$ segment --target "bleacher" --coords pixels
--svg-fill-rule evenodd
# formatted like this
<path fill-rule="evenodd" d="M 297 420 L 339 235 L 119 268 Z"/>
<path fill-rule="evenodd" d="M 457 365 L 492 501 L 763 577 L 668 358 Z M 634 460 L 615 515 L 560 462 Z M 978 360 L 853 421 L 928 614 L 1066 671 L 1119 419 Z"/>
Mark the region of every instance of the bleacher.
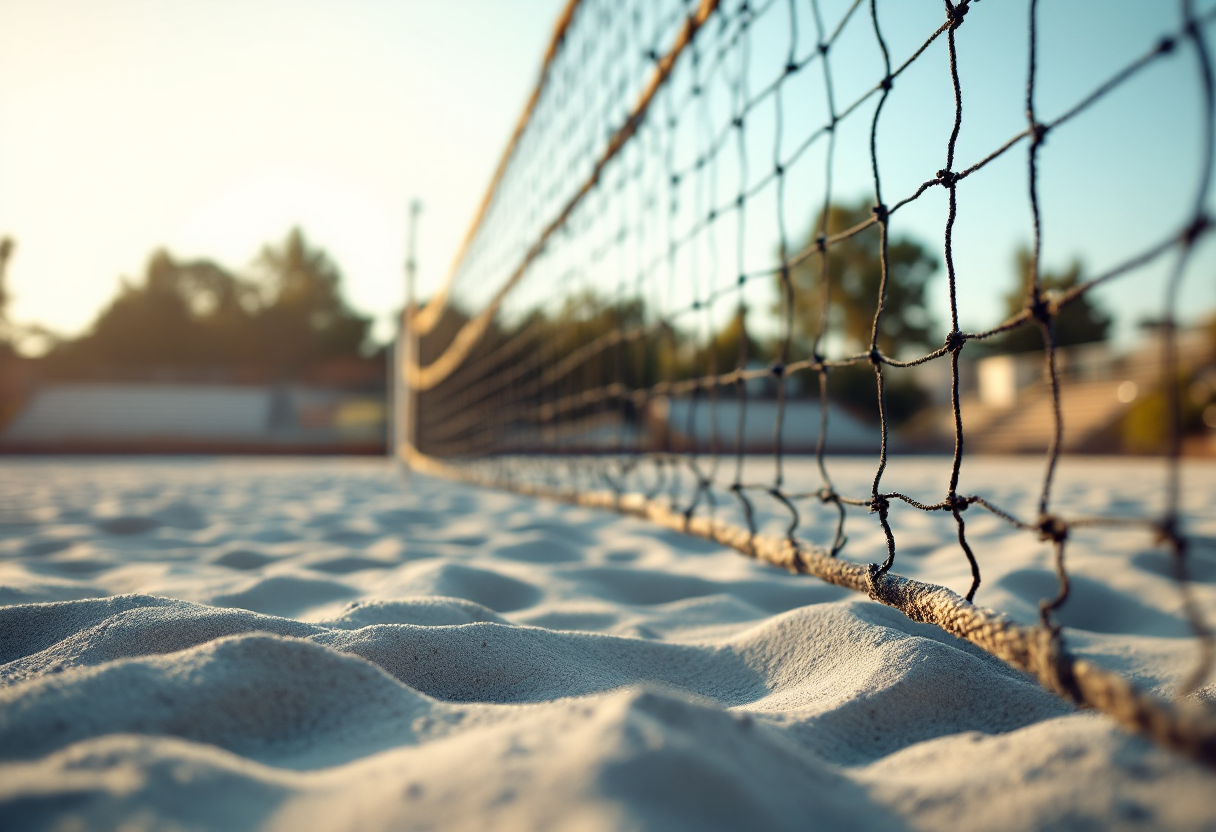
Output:
<path fill-rule="evenodd" d="M 342 391 L 281 386 L 269 386 L 100 383 L 53 383 L 41 386 L 0 435 L 0 451 L 9 453 L 74 452 L 199 452 L 276 453 L 379 452 L 383 447 L 382 408 L 368 407 L 377 403 Z"/>

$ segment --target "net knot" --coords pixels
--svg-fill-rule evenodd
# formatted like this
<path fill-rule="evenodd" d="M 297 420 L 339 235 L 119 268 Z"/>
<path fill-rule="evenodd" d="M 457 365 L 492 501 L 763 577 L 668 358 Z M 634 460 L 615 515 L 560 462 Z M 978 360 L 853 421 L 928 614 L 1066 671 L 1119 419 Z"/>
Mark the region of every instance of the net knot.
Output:
<path fill-rule="evenodd" d="M 1051 305 L 1045 297 L 1040 293 L 1036 292 L 1034 297 L 1029 302 L 1027 308 L 1034 320 L 1046 325 L 1051 324 L 1052 312 Z"/>
<path fill-rule="evenodd" d="M 820 488 L 816 493 L 816 497 L 824 504 L 831 503 L 837 503 L 839 500 L 839 495 L 832 489 L 828 487 Z"/>
<path fill-rule="evenodd" d="M 779 378 L 783 377 L 786 369 L 784 364 L 780 362 L 776 362 L 770 367 L 770 371 L 774 377 Z"/>
<path fill-rule="evenodd" d="M 872 207 L 872 213 L 879 222 L 885 222 L 889 215 L 888 207 L 880 202 Z"/>
<path fill-rule="evenodd" d="M 960 330 L 953 330 L 947 334 L 945 341 L 945 346 L 948 352 L 955 353 L 962 349 L 967 340 L 965 335 Z"/>
<path fill-rule="evenodd" d="M 826 55 L 829 49 L 828 43 L 820 42 L 817 47 L 818 52 L 822 55 Z"/>
<path fill-rule="evenodd" d="M 1192 246 L 1205 231 L 1207 231 L 1211 223 L 1211 218 L 1206 215 L 1201 213 L 1194 219 L 1183 233 L 1182 237 L 1182 241 L 1187 247 Z"/>
<path fill-rule="evenodd" d="M 870 513 L 876 513 L 885 518 L 889 511 L 890 502 L 886 496 L 879 494 L 874 494 L 869 503 L 869 509 Z"/>
<path fill-rule="evenodd" d="M 774 172 L 778 177 L 783 176 L 785 171 L 783 165 L 777 164 L 774 168 Z"/>
<path fill-rule="evenodd" d="M 1040 519 L 1036 527 L 1041 540 L 1061 543 L 1067 540 L 1069 530 L 1067 522 L 1056 515 L 1044 515 Z"/>
<path fill-rule="evenodd" d="M 957 182 L 959 178 L 958 174 L 947 169 L 937 170 L 937 177 L 938 181 L 943 187 L 952 188 Z"/>
<path fill-rule="evenodd" d="M 793 74 L 797 72 L 799 68 L 796 63 L 791 62 L 787 63 L 784 70 L 786 74 Z"/>
<path fill-rule="evenodd" d="M 1176 47 L 1176 39 L 1167 35 L 1161 39 L 1158 43 L 1156 50 L 1158 54 L 1167 54 L 1172 52 Z"/>
<path fill-rule="evenodd" d="M 885 92 L 890 91 L 893 85 L 893 77 L 889 75 L 884 77 L 880 83 L 880 88 Z"/>
<path fill-rule="evenodd" d="M 883 363 L 883 356 L 880 350 L 876 349 L 871 349 L 867 355 L 867 358 L 871 365 L 877 368 Z"/>
<path fill-rule="evenodd" d="M 1031 126 L 1032 145 L 1038 146 L 1044 143 L 1046 136 L 1050 129 L 1048 125 L 1040 122 L 1036 122 Z"/>
<path fill-rule="evenodd" d="M 960 512 L 965 511 L 971 505 L 971 501 L 967 498 L 959 495 L 956 493 L 952 493 L 947 496 L 946 501 L 952 511 Z"/>
<path fill-rule="evenodd" d="M 950 30 L 955 30 L 961 26 L 969 9 L 967 2 L 960 2 L 956 7 L 946 0 L 946 14 Z"/>
<path fill-rule="evenodd" d="M 820 235 L 815 238 L 816 250 L 821 253 L 827 252 L 827 237 Z"/>

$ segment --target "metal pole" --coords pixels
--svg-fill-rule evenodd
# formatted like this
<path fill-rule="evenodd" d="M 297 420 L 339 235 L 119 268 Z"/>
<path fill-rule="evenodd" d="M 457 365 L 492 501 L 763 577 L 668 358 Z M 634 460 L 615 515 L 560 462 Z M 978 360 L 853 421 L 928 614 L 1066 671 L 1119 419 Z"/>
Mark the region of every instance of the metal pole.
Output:
<path fill-rule="evenodd" d="M 416 248 L 417 219 L 422 210 L 422 203 L 415 198 L 410 205 L 406 269 L 406 310 L 412 310 L 415 303 Z"/>
<path fill-rule="evenodd" d="M 411 323 L 416 311 L 415 285 L 416 281 L 416 242 L 418 217 L 422 210 L 422 203 L 416 199 L 410 203 L 407 242 L 407 257 L 405 265 L 406 289 L 405 305 L 400 322 L 394 370 L 394 388 L 396 399 L 394 422 L 395 434 L 393 444 L 393 452 L 408 470 L 405 450 L 416 446 L 416 421 L 417 393 L 409 389 L 405 371 L 416 352 L 416 340 Z"/>

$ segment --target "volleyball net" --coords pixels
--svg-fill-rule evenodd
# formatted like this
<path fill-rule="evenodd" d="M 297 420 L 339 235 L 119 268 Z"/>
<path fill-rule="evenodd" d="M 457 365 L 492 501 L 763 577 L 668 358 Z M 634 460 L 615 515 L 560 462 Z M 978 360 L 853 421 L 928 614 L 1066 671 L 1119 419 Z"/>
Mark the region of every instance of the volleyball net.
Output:
<path fill-rule="evenodd" d="M 979 645 L 1062 695 L 1200 758 L 1216 763 L 1216 717 L 1194 703 L 1167 703 L 1068 653 L 1056 615 L 1070 595 L 1065 556 L 1070 535 L 1085 527 L 1128 524 L 1151 530 L 1170 555 L 1200 656 L 1182 694 L 1204 684 L 1212 661 L 1212 638 L 1188 585 L 1188 541 L 1180 508 L 1187 366 L 1179 335 L 1184 284 L 1207 234 L 1216 117 L 1209 43 L 1216 10 L 1185 1 L 1163 14 L 1162 35 L 1075 92 L 1041 82 L 1048 5 L 1030 0 L 1011 29 L 994 3 L 895 4 L 864 0 L 570 0 L 558 21 L 537 81 L 442 289 L 407 315 L 398 357 L 397 452 L 417 470 L 636 515 L 862 592 Z M 1052 488 L 1065 439 L 1063 346 L 1080 321 L 1094 320 L 1094 290 L 1133 280 L 1160 304 L 1154 324 L 1164 501 L 1152 516 L 1072 517 L 1056 511 Z M 1118 108 L 1118 96 L 1157 82 L 1168 96 L 1189 95 L 1193 124 L 1186 159 L 1169 145 L 1150 148 L 1147 176 L 1172 177 L 1184 198 L 1173 212 L 1111 242 L 1117 257 L 1091 276 L 1063 279 L 1044 268 L 1044 235 L 1052 228 L 1043 193 L 1073 193 L 1069 216 L 1094 210 L 1102 188 L 1050 164 L 1050 149 L 1092 121 L 1144 117 Z M 1036 512 L 1027 517 L 959 486 L 967 440 L 964 406 L 968 354 L 996 354 L 1028 341 L 1041 357 L 1041 384 L 1050 404 Z M 1052 546 L 1059 590 L 1042 601 L 1040 627 L 1023 626 L 973 603 L 983 575 L 967 536 L 967 516 L 988 513 Z M 888 516 L 894 504 L 951 518 L 971 579 L 961 592 L 898 577 L 899 542 Z M 889 454 L 929 409 L 925 378 L 936 378 L 951 465 L 935 494 L 907 494 L 884 487 Z M 1003 308 L 991 288 L 1006 257 L 987 250 L 1021 236 L 1027 240 L 1019 286 Z M 868 490 L 849 492 L 832 476 L 834 454 L 871 453 L 875 465 Z M 848 522 L 877 522 L 886 550 L 845 556 Z M 787 472 L 794 452 L 814 460 L 815 485 L 792 484 Z M 1104 172 L 1134 202 L 1141 179 L 1130 169 Z M 992 114 L 995 92 L 1014 90 L 1016 120 Z M 989 314 L 981 330 L 964 326 L 980 307 Z M 970 76 L 987 73 L 975 99 L 968 97 Z M 939 248 L 920 243 L 931 225 Z M 941 269 L 944 292 L 928 279 Z"/>

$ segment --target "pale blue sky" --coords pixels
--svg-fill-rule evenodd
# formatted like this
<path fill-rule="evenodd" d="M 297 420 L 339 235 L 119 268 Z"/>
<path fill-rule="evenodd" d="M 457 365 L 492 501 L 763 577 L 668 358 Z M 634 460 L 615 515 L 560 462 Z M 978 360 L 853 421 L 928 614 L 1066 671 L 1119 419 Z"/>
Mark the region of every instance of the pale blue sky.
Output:
<path fill-rule="evenodd" d="M 440 283 L 536 75 L 561 0 L 217 0 L 0 1 L 0 231 L 18 241 L 10 275 L 16 320 L 38 321 L 64 333 L 79 332 L 114 293 L 120 276 L 138 277 L 151 250 L 162 245 L 180 256 L 209 256 L 238 269 L 295 223 L 331 252 L 344 271 L 354 305 L 378 316 L 383 337 L 389 312 L 401 303 L 407 203 L 415 195 L 425 202 L 420 249 L 420 290 L 425 295 Z M 1198 167 L 1199 102 L 1193 56 L 1182 49 L 1050 138 L 1042 153 L 1045 255 L 1049 267 L 1080 256 L 1093 272 L 1140 250 L 1182 220 Z M 1159 0 L 1041 0 L 1040 117 L 1049 120 L 1178 24 L 1178 4 Z M 958 156 L 963 167 L 1024 126 L 1026 0 L 986 0 L 976 4 L 958 35 L 966 112 Z M 1000 316 L 993 301 L 1010 286 L 1012 250 L 1030 236 L 1022 147 L 961 185 L 956 248 L 964 326 L 978 328 Z M 889 203 L 903 196 L 935 171 L 953 116 L 942 40 L 900 80 L 883 114 L 880 151 Z M 839 102 L 847 102 L 878 79 L 867 16 L 857 15 L 833 56 Z M 940 0 L 889 0 L 878 5 L 895 61 L 902 60 L 942 16 Z M 836 194 L 861 197 L 869 187 L 865 116 L 841 128 Z M 1160 269 L 1104 290 L 1103 300 L 1119 314 L 1124 329 L 1158 306 Z M 896 216 L 893 227 L 940 251 L 946 199 L 938 188 Z M 1188 311 L 1196 316 L 1216 303 L 1210 242 L 1188 283 Z M 796 235 L 811 222 L 819 188 L 811 176 L 786 204 Z M 787 101 L 787 133 L 807 132 L 821 122 L 821 101 Z M 756 52 L 784 55 L 784 32 L 757 28 Z M 757 233 L 752 254 L 757 261 L 772 256 L 773 239 Z M 945 314 L 945 280 L 939 272 L 933 290 L 939 318 Z M 767 308 L 770 286 L 755 284 L 753 306 Z M 825 0 L 825 16 L 831 25 L 845 3 Z"/>

